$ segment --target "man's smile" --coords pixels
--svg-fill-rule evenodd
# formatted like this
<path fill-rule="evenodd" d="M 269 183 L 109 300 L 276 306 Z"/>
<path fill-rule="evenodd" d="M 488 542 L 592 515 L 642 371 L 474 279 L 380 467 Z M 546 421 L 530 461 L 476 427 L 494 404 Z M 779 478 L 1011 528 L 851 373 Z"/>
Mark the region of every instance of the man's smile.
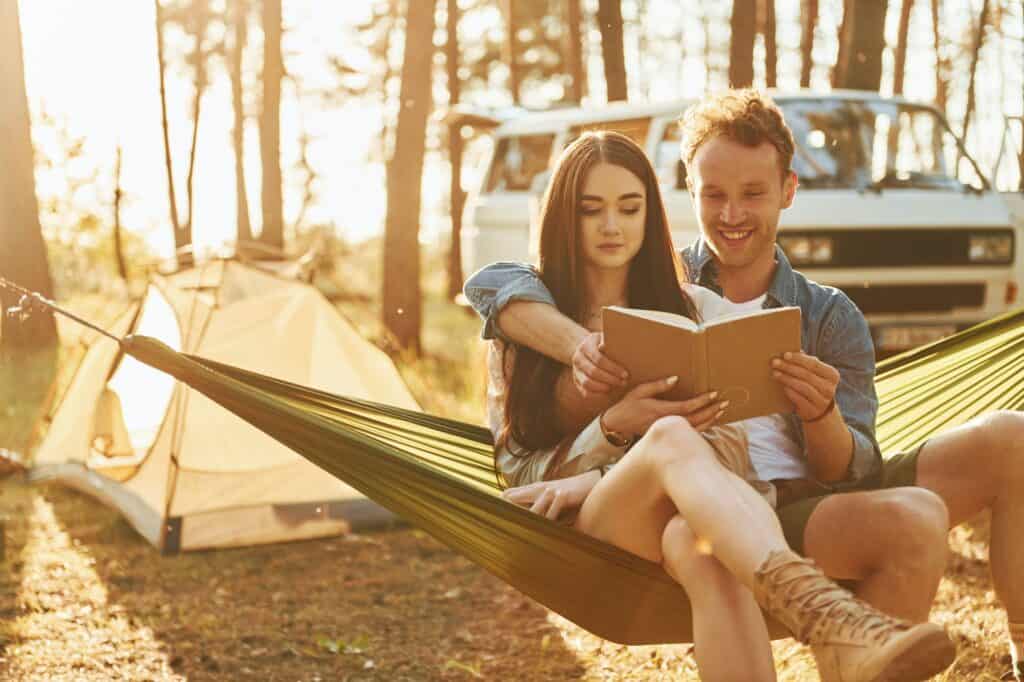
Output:
<path fill-rule="evenodd" d="M 723 229 L 719 229 L 718 232 L 726 242 L 737 244 L 741 243 L 748 239 L 754 232 L 754 228 L 741 228 L 739 229 L 731 229 L 727 230 Z"/>

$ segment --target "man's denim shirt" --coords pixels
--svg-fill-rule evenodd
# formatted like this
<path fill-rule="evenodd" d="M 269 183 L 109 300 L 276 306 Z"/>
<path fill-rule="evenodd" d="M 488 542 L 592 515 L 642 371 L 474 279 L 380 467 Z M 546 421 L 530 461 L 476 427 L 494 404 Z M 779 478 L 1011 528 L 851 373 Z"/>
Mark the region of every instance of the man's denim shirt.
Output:
<path fill-rule="evenodd" d="M 776 246 L 777 267 L 766 297 L 765 307 L 797 306 L 801 309 L 802 327 L 802 347 L 805 352 L 836 368 L 840 373 L 840 382 L 836 394 L 837 405 L 853 436 L 854 450 L 846 479 L 826 486 L 835 491 L 879 485 L 882 455 L 874 435 L 878 403 L 874 385 L 875 364 L 873 343 L 866 320 L 850 299 L 840 290 L 814 282 L 793 269 L 780 247 Z M 499 262 L 477 271 L 466 282 L 464 292 L 473 307 L 484 320 L 483 339 L 504 338 L 496 322 L 499 312 L 511 301 L 533 301 L 556 305 L 553 298 L 532 266 L 523 263 Z M 722 295 L 717 279 L 717 269 L 705 241 L 701 239 L 680 253 L 693 281 Z M 791 430 L 803 444 L 803 431 L 795 414 L 789 414 Z"/>

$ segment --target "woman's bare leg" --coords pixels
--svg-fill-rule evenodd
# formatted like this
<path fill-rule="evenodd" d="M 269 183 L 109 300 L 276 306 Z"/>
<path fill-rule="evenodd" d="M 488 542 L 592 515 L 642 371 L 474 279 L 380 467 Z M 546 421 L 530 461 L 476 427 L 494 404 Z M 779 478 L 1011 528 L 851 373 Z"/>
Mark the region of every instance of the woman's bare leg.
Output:
<path fill-rule="evenodd" d="M 776 680 L 769 635 L 763 616 L 752 595 L 716 558 L 703 551 L 698 539 L 681 516 L 674 516 L 665 527 L 662 543 L 663 564 L 667 572 L 687 590 L 692 606 L 695 655 L 701 679 L 706 682 L 741 680 L 767 682 Z"/>
<path fill-rule="evenodd" d="M 582 505 L 576 525 L 583 532 L 654 561 L 661 561 L 661 538 L 668 521 L 678 513 L 701 540 L 710 544 L 710 551 L 748 588 L 753 586 L 755 572 L 773 551 L 789 549 L 774 511 L 763 498 L 744 481 L 724 468 L 718 461 L 712 447 L 681 417 L 668 417 L 659 420 L 593 490 Z"/>
<path fill-rule="evenodd" d="M 872 609 L 826 578 L 813 564 L 789 550 L 774 511 L 748 484 L 721 466 L 709 444 L 682 418 L 672 417 L 659 420 L 630 452 L 595 487 L 583 503 L 576 525 L 581 531 L 655 561 L 663 561 L 660 536 L 673 516 L 672 507 L 684 518 L 701 543 L 746 587 L 751 589 L 758 604 L 803 642 L 815 645 L 816 660 L 827 678 L 860 681 L 882 679 L 925 680 L 946 668 L 955 656 L 955 647 L 942 628 L 929 623 L 913 625 L 901 622 Z"/>

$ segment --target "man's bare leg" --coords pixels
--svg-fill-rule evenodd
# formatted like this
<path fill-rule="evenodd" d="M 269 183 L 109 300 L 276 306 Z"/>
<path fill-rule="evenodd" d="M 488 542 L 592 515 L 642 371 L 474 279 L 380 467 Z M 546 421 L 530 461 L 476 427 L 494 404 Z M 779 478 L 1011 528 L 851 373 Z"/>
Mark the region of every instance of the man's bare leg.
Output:
<path fill-rule="evenodd" d="M 830 577 L 860 581 L 855 594 L 876 607 L 891 614 L 917 623 L 926 620 L 945 566 L 947 546 L 948 517 L 940 496 L 922 488 L 909 487 L 831 495 L 817 505 L 808 522 L 804 534 L 804 554 L 813 559 Z"/>
<path fill-rule="evenodd" d="M 991 532 L 990 565 L 995 592 L 1007 611 L 1008 623 L 1024 626 L 1024 543 L 1020 542 L 1020 532 L 1024 525 L 1024 413 L 1003 411 L 978 418 L 929 440 L 918 456 L 917 484 L 941 495 L 949 510 L 950 523 L 954 526 L 970 519 L 985 509 L 991 510 Z M 1015 662 L 1021 660 L 1021 640 L 1011 646 Z M 1024 627 L 1017 627 L 1017 639 L 1024 637 Z"/>

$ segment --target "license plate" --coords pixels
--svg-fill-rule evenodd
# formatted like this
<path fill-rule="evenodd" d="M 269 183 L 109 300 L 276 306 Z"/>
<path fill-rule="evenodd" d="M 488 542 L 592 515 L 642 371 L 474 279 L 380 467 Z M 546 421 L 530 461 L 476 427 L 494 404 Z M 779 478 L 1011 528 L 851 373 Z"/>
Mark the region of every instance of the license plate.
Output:
<path fill-rule="evenodd" d="M 940 325 L 938 326 L 906 326 L 886 327 L 879 330 L 877 344 L 880 349 L 887 350 L 907 349 L 921 346 L 942 339 L 955 333 L 956 329 L 954 325 Z"/>

